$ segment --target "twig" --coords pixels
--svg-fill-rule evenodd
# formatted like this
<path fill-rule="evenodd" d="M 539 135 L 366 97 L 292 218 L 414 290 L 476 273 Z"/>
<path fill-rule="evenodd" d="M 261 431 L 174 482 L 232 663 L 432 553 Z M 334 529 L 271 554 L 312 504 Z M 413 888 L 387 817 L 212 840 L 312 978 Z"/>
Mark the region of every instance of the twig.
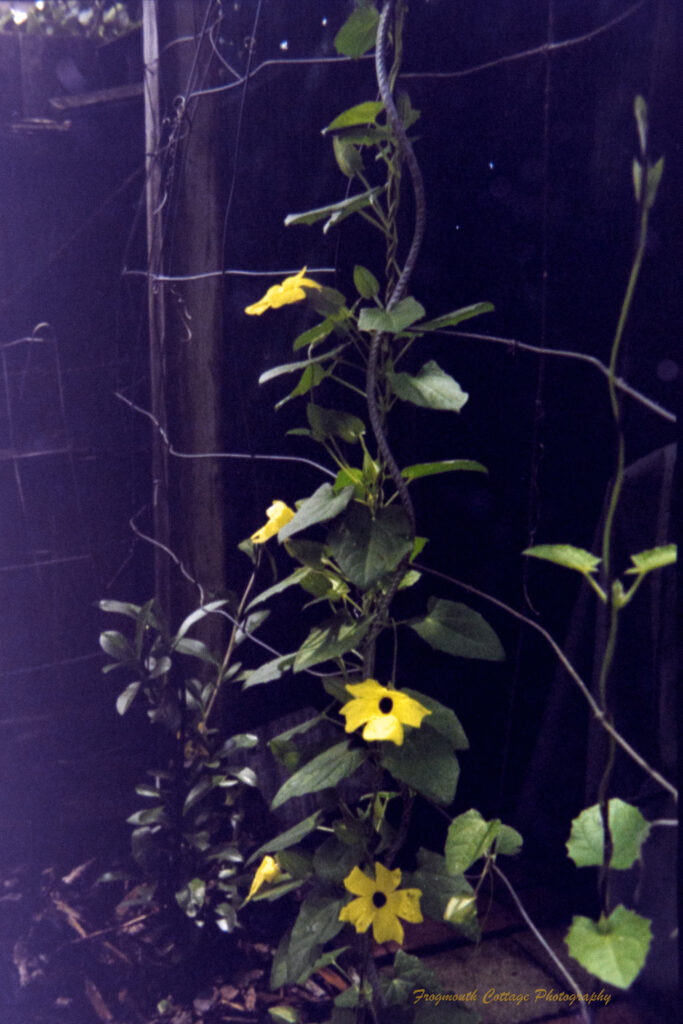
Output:
<path fill-rule="evenodd" d="M 463 78 L 482 71 L 491 69 L 521 60 L 544 55 L 586 43 L 608 31 L 635 13 L 646 4 L 647 0 L 639 0 L 635 4 L 609 21 L 595 29 L 580 36 L 552 43 L 547 42 L 533 48 L 498 58 L 473 66 L 464 69 L 448 72 L 418 72 L 406 73 L 400 77 L 408 79 L 438 79 Z"/>

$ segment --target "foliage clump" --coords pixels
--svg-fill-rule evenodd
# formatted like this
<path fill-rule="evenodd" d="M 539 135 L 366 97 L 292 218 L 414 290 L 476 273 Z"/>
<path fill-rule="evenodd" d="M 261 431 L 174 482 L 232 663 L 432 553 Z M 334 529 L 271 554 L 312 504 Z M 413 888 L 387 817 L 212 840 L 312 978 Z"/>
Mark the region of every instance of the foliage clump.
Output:
<path fill-rule="evenodd" d="M 137 6 L 120 2 L 111 3 L 106 0 L 92 0 L 88 4 L 78 0 L 35 0 L 32 6 L 25 9 L 12 7 L 8 13 L 0 16 L 0 31 L 15 32 L 30 35 L 42 35 L 50 37 L 81 37 L 103 42 L 112 40 L 138 27 L 140 23 Z"/>

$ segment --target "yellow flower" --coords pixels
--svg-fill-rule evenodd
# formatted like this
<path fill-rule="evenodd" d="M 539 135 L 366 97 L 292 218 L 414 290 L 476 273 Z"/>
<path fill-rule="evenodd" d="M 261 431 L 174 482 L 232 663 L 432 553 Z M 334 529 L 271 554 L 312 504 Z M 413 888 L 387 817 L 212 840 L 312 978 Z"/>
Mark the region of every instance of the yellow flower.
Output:
<path fill-rule="evenodd" d="M 418 728 L 423 718 L 431 712 L 416 700 L 398 691 L 386 688 L 373 679 L 368 679 L 358 684 L 350 684 L 345 687 L 354 697 L 339 710 L 346 719 L 345 732 L 351 732 L 365 724 L 362 735 L 364 739 L 370 741 L 375 740 L 390 741 L 402 746 L 404 738 L 403 724 Z"/>
<path fill-rule="evenodd" d="M 421 923 L 423 919 L 419 904 L 422 892 L 418 889 L 397 890 L 401 880 L 401 869 L 389 870 L 379 862 L 375 862 L 375 881 L 356 866 L 343 881 L 347 890 L 358 897 L 342 908 L 338 919 L 352 924 L 358 933 L 366 932 L 372 924 L 374 940 L 379 944 L 393 940 L 399 944 L 403 942 L 404 932 L 398 917 L 413 923 Z"/>
<path fill-rule="evenodd" d="M 251 899 L 258 891 L 264 883 L 270 883 L 276 881 L 279 877 L 281 873 L 279 865 L 276 859 L 270 856 L 265 856 L 257 869 L 247 897 L 245 903 Z"/>
<path fill-rule="evenodd" d="M 280 284 L 270 287 L 265 295 L 257 302 L 245 308 L 245 313 L 252 315 L 260 315 L 269 308 L 275 309 L 287 304 L 295 303 L 306 298 L 305 288 L 311 288 L 321 290 L 322 286 L 313 280 L 304 276 L 307 268 L 305 266 L 300 272 L 287 278 Z"/>
<path fill-rule="evenodd" d="M 266 511 L 267 519 L 266 524 L 253 534 L 250 539 L 253 544 L 258 544 L 266 542 L 269 538 L 273 536 L 294 517 L 295 513 L 283 502 L 279 500 L 274 500 L 272 504 Z"/>

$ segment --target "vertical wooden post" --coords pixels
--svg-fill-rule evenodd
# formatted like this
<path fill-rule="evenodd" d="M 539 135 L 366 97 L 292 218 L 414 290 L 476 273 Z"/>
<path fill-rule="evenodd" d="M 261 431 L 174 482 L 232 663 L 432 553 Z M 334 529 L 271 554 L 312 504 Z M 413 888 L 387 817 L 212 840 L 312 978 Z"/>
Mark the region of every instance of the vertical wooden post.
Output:
<path fill-rule="evenodd" d="M 165 389 L 165 307 L 164 284 L 157 278 L 163 271 L 163 247 L 162 178 L 160 145 L 161 137 L 159 38 L 158 33 L 158 0 L 146 0 L 143 4 L 144 111 L 146 184 L 145 188 L 148 271 L 148 308 L 150 387 L 150 411 L 162 428 L 167 431 Z M 152 487 L 154 540 L 168 549 L 170 539 L 168 492 L 168 454 L 161 434 L 155 428 L 152 433 Z M 166 614 L 170 614 L 170 567 L 168 555 L 158 546 L 154 553 L 154 595 Z"/>
<path fill-rule="evenodd" d="M 219 100 L 215 95 L 191 96 L 194 90 L 216 84 L 218 64 L 206 31 L 212 7 L 209 0 L 150 0 L 144 4 L 146 85 L 145 100 L 148 164 L 147 205 L 150 284 L 149 301 L 152 410 L 178 451 L 199 454 L 220 451 L 223 446 L 222 208 L 220 203 Z M 163 445 L 155 450 L 155 538 L 171 550 L 208 599 L 224 589 L 223 485 L 221 460 L 169 458 Z M 174 623 L 199 603 L 199 589 L 173 570 L 169 607 Z M 162 116 L 175 119 L 162 168 L 158 154 Z M 160 594 L 168 586 L 170 560 L 158 551 L 157 584 Z M 202 639 L 219 647 L 222 632 L 221 621 L 210 619 Z M 174 280 L 165 283 L 154 279 L 159 273 Z"/>

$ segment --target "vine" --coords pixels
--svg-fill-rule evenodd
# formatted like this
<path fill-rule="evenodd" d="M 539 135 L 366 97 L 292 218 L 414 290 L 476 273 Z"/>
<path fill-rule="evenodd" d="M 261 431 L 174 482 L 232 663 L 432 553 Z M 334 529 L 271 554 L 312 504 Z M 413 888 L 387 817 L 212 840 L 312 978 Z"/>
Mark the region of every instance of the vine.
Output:
<path fill-rule="evenodd" d="M 304 398 L 306 423 L 290 431 L 322 446 L 331 479 L 298 501 L 276 497 L 265 513 L 266 522 L 240 545 L 254 567 L 242 597 L 203 603 L 171 636 L 152 601 L 143 607 L 102 601 L 103 609 L 135 620 L 135 639 L 108 630 L 100 642 L 114 664 L 137 673 L 116 704 L 123 715 L 141 690 L 147 698 L 149 717 L 182 742 L 181 800 L 168 772 L 152 771 L 153 782 L 137 789 L 153 805 L 132 817 L 135 856 L 152 878 L 173 861 L 177 904 L 200 925 L 213 917 L 223 931 L 233 931 L 255 903 L 297 896 L 294 919 L 280 939 L 271 970 L 271 987 L 302 983 L 322 967 L 334 965 L 348 985 L 336 999 L 331 1021 L 386 1020 L 390 1014 L 433 1024 L 472 1019 L 465 1009 L 410 1004 L 416 987 L 439 993 L 438 981 L 418 958 L 396 950 L 391 972 L 377 972 L 371 942 L 404 944 L 405 927 L 431 916 L 473 940 L 480 938 L 476 899 L 486 878 L 496 875 L 509 885 L 497 859 L 519 853 L 523 839 L 514 828 L 471 809 L 449 818 L 467 738 L 454 709 L 403 682 L 397 648 L 407 629 L 442 654 L 497 662 L 505 657 L 499 637 L 481 615 L 465 604 L 430 596 L 424 613 L 408 619 L 396 618 L 394 598 L 429 574 L 451 579 L 416 562 L 427 540 L 418 536 L 410 488 L 415 482 L 444 472 L 487 472 L 477 460 L 456 458 L 401 467 L 387 440 L 387 417 L 402 402 L 444 413 L 460 413 L 469 399 L 456 380 L 430 359 L 415 374 L 403 369 L 405 356 L 428 337 L 493 310 L 491 303 L 477 302 L 431 318 L 408 290 L 424 231 L 426 208 L 422 178 L 409 133 L 419 116 L 406 94 L 392 97 L 400 66 L 406 0 L 386 0 L 380 14 L 372 4 L 359 4 L 335 39 L 339 54 L 358 58 L 374 46 L 379 97 L 343 110 L 326 128 L 340 172 L 360 190 L 326 206 L 287 216 L 286 225 L 322 224 L 325 231 L 356 214 L 380 234 L 384 244 L 384 285 L 365 265 L 343 268 L 356 290 L 354 300 L 318 282 L 305 267 L 269 289 L 244 311 L 255 318 L 297 303 L 305 304 L 319 319 L 292 342 L 300 358 L 262 373 L 260 384 L 296 375 L 296 384 L 276 405 Z M 549 635 L 533 621 L 574 677 L 610 739 L 599 802 L 576 819 L 567 849 L 577 865 L 601 866 L 602 915 L 598 923 L 575 917 L 567 940 L 571 955 L 600 979 L 626 989 L 641 970 L 649 945 L 649 923 L 634 912 L 609 906 L 608 871 L 631 866 L 650 830 L 637 809 L 608 796 L 614 750 L 618 744 L 671 793 L 673 789 L 618 734 L 611 718 L 608 685 L 620 610 L 631 600 L 645 575 L 675 561 L 673 544 L 632 556 L 634 581 L 628 589 L 613 573 L 610 549 L 625 465 L 617 376 L 619 347 L 645 250 L 648 218 L 664 165 L 648 161 L 646 107 L 637 99 L 636 114 L 641 145 L 634 178 L 641 215 L 639 241 L 612 348 L 607 382 L 617 437 L 617 463 L 599 557 L 568 544 L 535 546 L 524 553 L 579 571 L 611 613 L 597 701 Z M 270 750 L 287 775 L 269 805 L 274 812 L 295 797 L 317 795 L 315 811 L 257 845 L 242 827 L 251 791 L 259 784 L 243 753 L 259 743 L 252 733 L 226 736 L 222 721 L 225 687 L 249 689 L 303 672 L 320 682 L 320 710 L 269 741 Z M 295 587 L 328 611 L 294 650 L 257 663 L 235 660 L 240 643 L 254 639 L 272 601 Z M 410 864 L 404 853 L 413 808 L 421 799 L 448 818 L 447 840 L 438 851 L 421 846 Z M 412 239 L 402 267 L 397 223 L 403 165 L 413 184 L 416 214 Z M 232 625 L 228 645 L 220 657 L 188 634 L 208 614 L 226 615 Z M 290 573 L 254 594 L 272 540 L 290 561 Z M 204 671 L 176 685 L 178 656 L 200 659 Z M 391 673 L 376 655 L 382 638 L 394 645 Z M 394 41 L 391 72 L 385 64 L 389 37 Z M 376 443 L 367 440 L 366 416 Z"/>

